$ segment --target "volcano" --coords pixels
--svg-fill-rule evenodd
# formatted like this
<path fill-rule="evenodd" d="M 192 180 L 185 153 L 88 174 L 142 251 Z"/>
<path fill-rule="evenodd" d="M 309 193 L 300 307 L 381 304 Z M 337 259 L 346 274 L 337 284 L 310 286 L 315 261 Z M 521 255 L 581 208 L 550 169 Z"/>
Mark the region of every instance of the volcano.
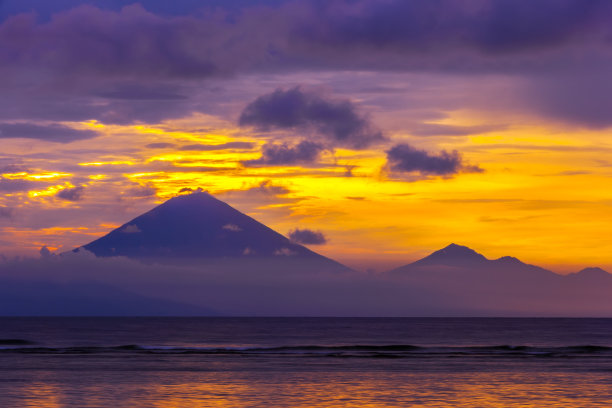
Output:
<path fill-rule="evenodd" d="M 296 243 L 205 192 L 198 191 L 189 194 L 176 196 L 146 213 L 137 217 L 102 237 L 81 247 L 99 257 L 121 256 L 136 259 L 171 263 L 191 261 L 202 261 L 214 259 L 237 260 L 281 260 L 285 263 L 307 263 L 310 267 L 330 269 L 348 269 L 348 268 L 305 247 Z"/>

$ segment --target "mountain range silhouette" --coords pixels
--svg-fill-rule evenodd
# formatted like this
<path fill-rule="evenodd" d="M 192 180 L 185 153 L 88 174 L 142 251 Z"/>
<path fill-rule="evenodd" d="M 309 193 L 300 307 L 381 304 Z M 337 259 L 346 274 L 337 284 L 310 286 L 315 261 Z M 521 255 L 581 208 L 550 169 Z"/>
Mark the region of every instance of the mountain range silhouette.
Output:
<path fill-rule="evenodd" d="M 175 197 L 115 229 L 106 235 L 68 253 L 34 260 L 0 264 L 0 276 L 13 276 L 0 282 L 0 314 L 99 315 L 163 315 L 318 316 L 612 316 L 612 275 L 600 268 L 591 267 L 564 276 L 509 256 L 492 260 L 465 246 L 451 244 L 419 260 L 379 274 L 360 273 L 294 242 L 205 192 L 194 192 Z"/>
<path fill-rule="evenodd" d="M 285 267 L 305 265 L 309 268 L 351 270 L 345 266 L 296 243 L 206 192 L 197 191 L 174 197 L 117 228 L 104 236 L 80 247 L 100 257 L 124 256 L 128 258 L 166 263 L 178 263 L 224 259 L 255 262 L 265 260 L 282 260 Z M 442 275 L 450 271 L 463 270 L 473 275 L 484 274 L 491 270 L 499 279 L 501 273 L 510 273 L 517 277 L 526 275 L 534 279 L 562 276 L 544 268 L 524 263 L 517 258 L 506 256 L 492 260 L 468 247 L 453 243 L 415 262 L 387 271 L 389 275 L 408 276 L 426 271 L 430 274 Z M 612 275 L 600 268 L 587 268 L 570 275 L 577 279 L 609 279 Z"/>
<path fill-rule="evenodd" d="M 468 247 L 459 245 L 453 243 L 419 260 L 407 265 L 401 266 L 390 271 L 389 274 L 405 275 L 433 268 L 439 270 L 444 271 L 460 269 L 466 269 L 472 271 L 512 271 L 516 273 L 522 272 L 532 274 L 532 276 L 540 276 L 552 274 L 556 276 L 561 276 L 553 272 L 537 266 L 524 263 L 515 257 L 507 256 L 492 260 L 487 259 L 485 256 Z"/>

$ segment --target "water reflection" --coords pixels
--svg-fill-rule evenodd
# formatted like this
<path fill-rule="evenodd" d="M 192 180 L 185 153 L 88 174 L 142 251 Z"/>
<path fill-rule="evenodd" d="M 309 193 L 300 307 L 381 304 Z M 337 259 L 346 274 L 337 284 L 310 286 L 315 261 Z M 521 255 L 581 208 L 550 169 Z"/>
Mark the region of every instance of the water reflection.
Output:
<path fill-rule="evenodd" d="M 20 404 L 19 406 L 26 408 L 56 408 L 65 406 L 61 402 L 63 393 L 59 387 L 50 384 L 37 382 L 30 384 L 25 384 L 21 387 L 13 385 L 17 394 L 21 394 Z M 16 408 L 19 405 L 15 405 Z"/>
<path fill-rule="evenodd" d="M 559 408 L 608 407 L 612 397 L 611 376 L 609 372 L 572 374 L 566 373 L 511 373 L 505 372 L 467 373 L 343 372 L 220 372 L 178 372 L 166 371 L 140 374 L 135 372 L 117 373 L 73 373 L 49 379 L 45 382 L 17 383 L 10 385 L 11 391 L 0 394 L 2 406 L 49 408 L 72 407 L 157 407 L 161 408 L 210 407 L 331 407 L 484 407 Z M 2 383 L 1 387 L 5 392 L 8 384 Z"/>

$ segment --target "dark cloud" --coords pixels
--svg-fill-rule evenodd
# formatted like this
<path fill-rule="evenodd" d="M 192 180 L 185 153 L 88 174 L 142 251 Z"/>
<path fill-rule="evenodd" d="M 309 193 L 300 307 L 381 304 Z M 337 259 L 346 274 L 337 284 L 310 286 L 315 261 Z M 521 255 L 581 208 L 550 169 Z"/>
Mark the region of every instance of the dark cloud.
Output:
<path fill-rule="evenodd" d="M 48 23 L 37 23 L 34 15 L 23 14 L 7 19 L 0 28 L 0 39 L 7 41 L 4 53 L 12 53 L 17 46 L 21 49 L 21 53 L 13 55 L 15 64 L 24 63 L 41 64 L 44 69 L 65 77 L 76 74 L 90 76 L 100 76 L 124 79 L 131 75 L 143 77 L 175 77 L 210 76 L 215 70 L 214 64 L 195 47 L 187 47 L 190 41 L 206 38 L 212 28 L 198 27 L 201 22 L 194 18 L 184 17 L 173 19 L 155 15 L 138 5 L 126 6 L 116 13 L 87 5 L 83 5 L 55 15 Z M 135 88 L 119 92 L 123 95 L 152 93 Z"/>
<path fill-rule="evenodd" d="M 476 166 L 466 165 L 459 153 L 455 151 L 449 152 L 443 150 L 437 154 L 433 154 L 426 151 L 417 149 L 407 144 L 397 144 L 387 151 L 387 163 L 386 168 L 391 173 L 419 173 L 425 175 L 435 175 L 448 176 L 463 172 L 482 172 L 483 170 Z"/>
<path fill-rule="evenodd" d="M 401 1 L 356 0 L 280 2 L 266 8 L 257 6 L 272 4 L 269 0 L 220 5 L 218 13 L 186 12 L 179 16 L 169 10 L 180 10 L 179 5 L 160 8 L 158 2 L 144 2 L 142 6 L 121 2 L 110 8 L 107 2 L 94 2 L 67 10 L 60 10 L 48 21 L 37 20 L 34 16 L 24 14 L 7 18 L 0 31 L 0 37 L 6 44 L 5 52 L 18 64 L 32 64 L 65 76 L 84 73 L 124 79 L 128 77 L 181 78 L 205 78 L 239 71 L 314 66 L 358 70 L 370 67 L 447 69 L 460 66 L 492 64 L 482 56 L 494 58 L 506 55 L 529 54 L 533 64 L 537 63 L 536 52 L 554 50 L 575 44 L 594 43 L 605 45 L 612 30 L 609 25 L 612 7 L 607 0 L 499 0 L 495 1 L 433 0 Z M 113 96 L 137 95 L 141 98 L 175 98 L 183 95 L 178 91 L 135 87 L 117 91 L 112 87 L 106 92 Z M 44 1 L 23 10 L 45 9 Z M 23 53 L 13 52 L 18 45 Z"/>
<path fill-rule="evenodd" d="M 19 164 L 10 163 L 8 164 L 2 164 L 0 160 L 0 173 L 4 174 L 7 173 L 13 173 L 28 172 L 27 168 Z"/>
<path fill-rule="evenodd" d="M 80 201 L 84 198 L 83 197 L 85 189 L 83 186 L 77 186 L 72 188 L 66 188 L 59 191 L 56 195 L 59 199 L 60 198 L 64 200 L 75 202 Z"/>
<path fill-rule="evenodd" d="M 142 5 L 128 5 L 129 1 L 93 2 L 74 8 L 79 1 L 63 2 L 57 6 L 30 0 L 28 4 L 1 10 L 6 14 L 0 24 L 0 59 L 5 62 L 1 67 L 0 119 L 4 121 L 27 120 L 66 121 L 98 120 L 107 123 L 158 122 L 212 109 L 209 95 L 201 96 L 204 81 L 238 74 L 303 72 L 308 70 L 422 72 L 450 74 L 508 74 L 529 80 L 516 85 L 524 90 L 524 109 L 589 126 L 609 126 L 612 122 L 604 108 L 610 104 L 612 54 L 610 50 L 612 3 L 604 0 L 508 0 L 486 1 L 444 0 L 386 1 L 368 0 L 306 1 L 214 2 L 218 12 L 193 12 L 201 7 L 210 9 L 213 3 L 175 2 L 162 7 L 162 2 L 146 1 Z M 296 90 L 275 96 L 277 100 L 293 101 L 294 105 L 276 106 L 270 111 L 245 111 L 245 123 L 273 128 L 309 127 L 323 134 L 335 145 L 360 148 L 381 139 L 350 103 L 298 95 Z M 33 14 L 10 14 L 40 9 L 41 18 Z M 70 140 L 83 138 L 85 134 L 62 136 Z M 294 113 L 283 118 L 274 115 L 280 112 Z"/>
<path fill-rule="evenodd" d="M 9 219 L 13 217 L 14 213 L 14 209 L 9 207 L 4 206 L 0 206 L 0 219 Z"/>
<path fill-rule="evenodd" d="M 356 148 L 365 148 L 384 139 L 381 132 L 374 129 L 368 119 L 358 112 L 355 106 L 349 100 L 333 100 L 312 92 L 311 93 L 298 87 L 286 90 L 279 89 L 271 93 L 259 97 L 244 108 L 239 120 L 240 126 L 252 126 L 264 130 L 276 129 L 313 130 L 333 146 L 340 146 Z"/>
<path fill-rule="evenodd" d="M 319 231 L 315 231 L 308 229 L 301 229 L 297 228 L 290 231 L 288 237 L 294 242 L 299 244 L 310 245 L 322 245 L 327 243 L 327 239 L 323 233 Z"/>
<path fill-rule="evenodd" d="M 51 142 L 57 142 L 66 143 L 78 140 L 93 138 L 99 134 L 95 131 L 74 129 L 66 126 L 57 124 L 45 125 L 39 125 L 24 123 L 0 123 L 0 138 L 21 138 L 38 139 Z"/>
<path fill-rule="evenodd" d="M 227 143 L 219 144 L 215 145 L 203 144 L 196 144 L 181 146 L 178 150 L 187 151 L 214 151 L 218 150 L 241 149 L 252 149 L 254 145 L 253 143 L 245 142 L 229 142 Z"/>
<path fill-rule="evenodd" d="M 322 145 L 314 142 L 306 141 L 302 141 L 294 145 L 290 145 L 286 143 L 267 143 L 262 146 L 261 155 L 260 159 L 250 160 L 242 163 L 248 166 L 269 165 L 301 165 L 314 163 L 318 160 L 321 153 L 324 149 Z"/>
<path fill-rule="evenodd" d="M 33 186 L 33 182 L 28 180 L 18 179 L 10 179 L 0 176 L 0 192 L 10 193 L 29 190 Z"/>
<path fill-rule="evenodd" d="M 126 20 L 131 19 L 141 26 L 150 25 L 164 29 L 164 34 L 172 33 L 172 28 L 190 23 L 186 16 L 197 16 L 204 22 L 216 25 L 215 29 L 251 24 L 261 6 L 270 6 L 265 19 L 256 22 L 256 28 L 276 28 L 275 33 L 284 31 L 290 39 L 288 49 L 297 40 L 318 44 L 326 42 L 329 48 L 359 45 L 380 52 L 388 49 L 414 52 L 429 52 L 459 45 L 490 53 L 516 52 L 522 49 L 537 49 L 558 47 L 571 41 L 588 41 L 594 37 L 601 38 L 610 31 L 607 24 L 611 6 L 606 0 L 540 0 L 536 2 L 528 0 L 467 1 L 461 0 L 418 0 L 414 1 L 342 0 L 328 1 L 308 0 L 297 2 L 281 0 L 234 0 L 230 2 L 217 0 L 168 2 L 150 0 L 138 1 L 145 9 L 151 11 L 151 16 L 132 5 L 132 0 L 87 0 L 93 7 L 82 10 L 71 18 L 82 17 L 84 27 L 88 27 L 97 34 L 110 34 L 102 27 L 90 26 L 104 16 L 124 31 Z M 24 0 L 5 0 L 0 15 L 6 17 L 16 13 L 37 10 L 43 22 L 58 25 L 65 22 L 54 16 L 69 14 L 69 10 L 84 3 L 78 0 L 48 1 Z M 282 41 L 274 41 L 274 50 L 268 50 L 269 58 L 284 50 Z M 222 10 L 224 19 L 202 12 L 204 8 Z M 198 45 L 211 48 L 206 36 L 207 30 L 202 30 Z M 282 16 L 289 24 L 276 26 L 271 23 L 276 16 Z M 241 40 L 257 45 L 257 36 L 242 36 Z M 175 50 L 177 56 L 181 56 L 189 50 Z M 143 44 L 148 45 L 160 38 L 154 37 Z M 189 34 L 193 28 L 188 26 L 185 30 Z M 97 20 L 90 14 L 100 14 Z M 231 43 L 223 46 L 238 46 Z"/>
<path fill-rule="evenodd" d="M 303 13 L 302 20 L 297 19 L 291 38 L 295 46 L 313 58 L 325 56 L 339 64 L 341 59 L 346 59 L 343 65 L 356 64 L 362 66 L 395 68 L 462 69 L 474 64 L 502 69 L 499 59 L 506 55 L 529 54 L 531 65 L 536 66 L 535 53 L 554 50 L 574 43 L 597 42 L 604 43 L 611 30 L 607 22 L 612 14 L 612 7 L 609 2 L 602 0 L 587 2 L 576 0 L 499 0 L 495 2 L 454 0 L 408 1 L 396 0 L 389 1 L 364 0 L 360 1 L 314 2 L 309 14 Z M 517 69 L 515 64 L 507 69 Z"/>
<path fill-rule="evenodd" d="M 158 122 L 166 118 L 181 117 L 194 110 L 193 102 L 189 101 L 194 91 L 188 90 L 185 95 L 185 84 L 214 75 L 217 69 L 205 51 L 199 47 L 198 42 L 217 48 L 221 41 L 214 26 L 218 25 L 212 17 L 207 21 L 191 17 L 170 18 L 154 14 L 137 5 L 127 6 L 117 11 L 104 10 L 87 4 L 55 14 L 48 22 L 38 22 L 34 14 L 23 14 L 7 18 L 0 26 L 0 59 L 12 62 L 0 68 L 0 74 L 4 79 L 0 117 L 9 119 L 65 121 L 80 121 L 94 119 L 107 123 Z"/>

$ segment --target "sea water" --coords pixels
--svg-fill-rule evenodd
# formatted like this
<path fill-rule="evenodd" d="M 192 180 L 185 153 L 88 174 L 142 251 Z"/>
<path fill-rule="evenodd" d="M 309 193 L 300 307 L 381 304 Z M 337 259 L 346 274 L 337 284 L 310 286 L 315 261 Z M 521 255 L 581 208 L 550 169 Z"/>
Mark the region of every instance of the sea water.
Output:
<path fill-rule="evenodd" d="M 612 407 L 612 319 L 384 318 L 0 318 L 0 407 L 375 407 Z"/>

